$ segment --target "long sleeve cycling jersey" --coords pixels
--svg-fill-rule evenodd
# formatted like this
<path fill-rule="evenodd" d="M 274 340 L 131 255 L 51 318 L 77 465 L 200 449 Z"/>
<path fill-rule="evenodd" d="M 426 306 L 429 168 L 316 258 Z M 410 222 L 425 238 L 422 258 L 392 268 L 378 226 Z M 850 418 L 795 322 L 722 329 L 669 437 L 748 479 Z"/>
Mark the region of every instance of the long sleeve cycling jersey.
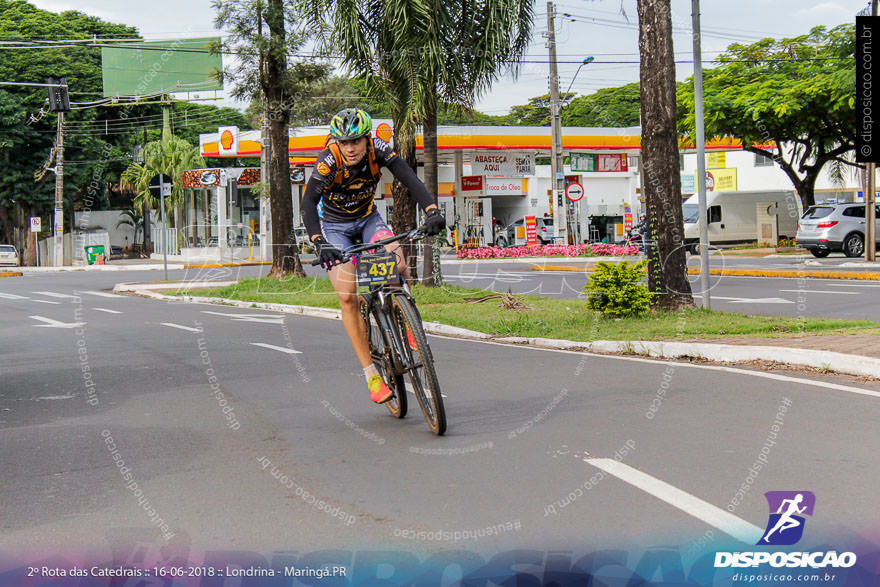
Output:
<path fill-rule="evenodd" d="M 369 148 L 373 150 L 378 167 L 387 167 L 406 187 L 423 209 L 436 203 L 424 184 L 405 161 L 395 153 L 387 143 L 378 137 L 372 137 L 371 144 L 367 144 L 368 151 L 358 164 L 351 166 L 339 162 L 329 148 L 319 154 L 312 174 L 307 184 L 302 204 L 303 218 L 309 236 L 321 234 L 320 221 L 337 222 L 353 220 L 365 217 L 373 212 L 375 191 L 381 177 L 371 169 Z"/>

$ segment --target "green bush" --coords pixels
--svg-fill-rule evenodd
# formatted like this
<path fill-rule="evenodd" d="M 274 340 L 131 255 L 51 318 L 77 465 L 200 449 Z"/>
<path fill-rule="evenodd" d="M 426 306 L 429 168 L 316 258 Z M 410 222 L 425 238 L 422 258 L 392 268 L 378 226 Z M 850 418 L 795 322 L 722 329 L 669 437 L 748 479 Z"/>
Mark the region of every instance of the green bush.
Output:
<path fill-rule="evenodd" d="M 642 283 L 644 276 L 642 269 L 647 265 L 647 260 L 643 260 L 632 265 L 626 260 L 614 264 L 606 262 L 597 262 L 595 270 L 590 276 L 584 288 L 583 293 L 587 294 L 587 308 L 600 311 L 607 317 L 619 318 L 633 315 L 638 316 L 648 311 L 650 306 L 650 294 L 646 285 Z"/>

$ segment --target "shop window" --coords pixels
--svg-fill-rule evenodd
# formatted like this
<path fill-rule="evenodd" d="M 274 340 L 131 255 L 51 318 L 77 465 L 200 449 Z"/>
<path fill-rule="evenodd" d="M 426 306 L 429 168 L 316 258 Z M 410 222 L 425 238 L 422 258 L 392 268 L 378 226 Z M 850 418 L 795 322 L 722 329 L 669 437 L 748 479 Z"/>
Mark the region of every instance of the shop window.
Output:
<path fill-rule="evenodd" d="M 761 154 L 755 153 L 754 155 L 755 159 L 754 166 L 757 167 L 769 167 L 775 164 L 774 160 L 765 156 Z M 775 153 L 770 152 L 771 155 L 775 155 Z"/>

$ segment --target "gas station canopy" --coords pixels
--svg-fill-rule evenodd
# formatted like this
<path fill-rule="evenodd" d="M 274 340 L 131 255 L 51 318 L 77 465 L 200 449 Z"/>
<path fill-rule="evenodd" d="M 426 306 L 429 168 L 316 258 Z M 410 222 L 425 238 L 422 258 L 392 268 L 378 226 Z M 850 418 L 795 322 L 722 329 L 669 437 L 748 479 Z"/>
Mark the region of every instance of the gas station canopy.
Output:
<path fill-rule="evenodd" d="M 539 156 L 551 156 L 551 135 L 549 127 L 510 126 L 438 126 L 438 150 L 441 161 L 449 160 L 454 152 L 462 151 L 467 159 L 469 153 L 480 150 L 502 150 L 533 151 Z M 562 127 L 563 152 L 582 151 L 613 152 L 635 154 L 640 150 L 640 126 L 615 128 L 583 127 Z M 240 131 L 234 127 L 222 127 L 217 133 L 200 134 L 200 153 L 204 157 L 239 158 L 259 158 L 261 151 L 261 138 L 259 130 Z M 324 149 L 329 131 L 327 126 L 316 126 L 289 129 L 289 152 L 292 164 L 312 164 L 317 154 Z M 707 141 L 706 150 L 741 150 L 741 143 L 733 139 L 724 138 Z M 421 133 L 416 134 L 417 158 L 423 150 L 423 138 Z M 374 133 L 381 124 L 391 125 L 391 120 L 373 120 Z M 683 150 L 690 150 L 687 145 L 681 145 Z"/>

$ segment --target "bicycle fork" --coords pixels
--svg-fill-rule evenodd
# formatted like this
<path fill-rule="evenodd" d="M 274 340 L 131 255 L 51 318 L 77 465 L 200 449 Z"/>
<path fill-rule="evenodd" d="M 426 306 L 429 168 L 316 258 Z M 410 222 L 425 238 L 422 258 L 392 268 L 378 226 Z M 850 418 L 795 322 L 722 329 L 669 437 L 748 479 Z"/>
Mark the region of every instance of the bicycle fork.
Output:
<path fill-rule="evenodd" d="M 382 309 L 375 314 L 384 338 L 386 342 L 386 348 L 392 350 L 390 358 L 390 363 L 396 376 L 402 374 L 412 367 L 409 363 L 409 359 L 407 354 L 399 331 L 394 326 L 391 316 L 391 310 L 387 307 L 384 295 L 380 293 L 378 306 Z"/>

